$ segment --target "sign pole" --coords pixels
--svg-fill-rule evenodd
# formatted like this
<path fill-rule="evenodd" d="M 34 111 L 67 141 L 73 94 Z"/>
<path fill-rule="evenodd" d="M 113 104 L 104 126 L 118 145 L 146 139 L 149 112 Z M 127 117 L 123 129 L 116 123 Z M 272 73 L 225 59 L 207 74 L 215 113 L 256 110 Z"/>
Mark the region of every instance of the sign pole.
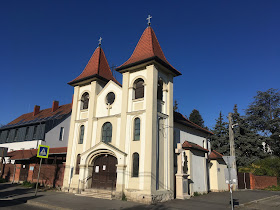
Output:
<path fill-rule="evenodd" d="M 41 164 L 42 162 L 42 158 L 40 158 L 40 164 L 39 168 L 37 181 L 36 185 L 35 196 L 37 195 L 38 184 L 40 175 Z"/>

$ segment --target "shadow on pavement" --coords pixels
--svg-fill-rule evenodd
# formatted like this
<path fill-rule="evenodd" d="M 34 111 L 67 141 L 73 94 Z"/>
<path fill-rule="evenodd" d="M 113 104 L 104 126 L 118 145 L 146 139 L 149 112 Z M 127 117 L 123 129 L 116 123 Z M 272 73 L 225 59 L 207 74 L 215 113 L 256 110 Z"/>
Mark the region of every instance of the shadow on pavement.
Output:
<path fill-rule="evenodd" d="M 16 184 L 6 183 L 2 183 L 4 184 L 0 184 L 0 207 L 8 207 L 17 205 L 25 203 L 29 200 L 36 198 L 41 197 L 41 195 L 39 196 L 29 195 L 34 193 L 34 189 L 30 188 L 19 188 L 20 185 Z"/>

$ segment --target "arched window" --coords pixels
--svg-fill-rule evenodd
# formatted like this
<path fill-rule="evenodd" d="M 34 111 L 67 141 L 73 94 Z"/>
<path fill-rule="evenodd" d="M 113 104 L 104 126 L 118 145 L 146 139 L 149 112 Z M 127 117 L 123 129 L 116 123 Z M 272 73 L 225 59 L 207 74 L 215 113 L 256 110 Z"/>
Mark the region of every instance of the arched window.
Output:
<path fill-rule="evenodd" d="M 107 143 L 111 142 L 112 138 L 112 124 L 109 122 L 107 122 L 103 124 L 102 129 L 102 141 L 106 143 Z"/>
<path fill-rule="evenodd" d="M 134 99 L 143 98 L 144 96 L 144 80 L 142 79 L 137 79 L 134 83 Z"/>
<path fill-rule="evenodd" d="M 75 174 L 79 174 L 79 170 L 80 160 L 81 158 L 79 153 L 77 156 L 76 162 L 75 173 Z"/>
<path fill-rule="evenodd" d="M 140 119 L 139 118 L 135 118 L 134 123 L 134 139 L 135 141 L 140 140 Z"/>
<path fill-rule="evenodd" d="M 163 100 L 163 82 L 160 78 L 158 82 L 157 93 L 157 99 L 159 100 Z"/>
<path fill-rule="evenodd" d="M 81 100 L 81 109 L 88 109 L 89 99 L 89 95 L 87 92 L 83 94 Z"/>
<path fill-rule="evenodd" d="M 80 128 L 80 133 L 79 144 L 83 144 L 84 134 L 84 126 L 83 124 Z"/>
<path fill-rule="evenodd" d="M 133 161 L 132 178 L 133 177 L 138 177 L 139 175 L 139 154 L 137 153 L 133 153 L 132 157 Z"/>

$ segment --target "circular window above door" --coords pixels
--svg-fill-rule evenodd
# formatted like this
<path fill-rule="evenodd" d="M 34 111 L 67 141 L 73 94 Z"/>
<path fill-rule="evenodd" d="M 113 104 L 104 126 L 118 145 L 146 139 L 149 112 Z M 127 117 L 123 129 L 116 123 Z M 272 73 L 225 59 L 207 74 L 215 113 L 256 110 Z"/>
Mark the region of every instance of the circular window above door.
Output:
<path fill-rule="evenodd" d="M 114 103 L 115 99 L 115 94 L 113 92 L 109 92 L 106 97 L 106 103 L 110 105 Z"/>

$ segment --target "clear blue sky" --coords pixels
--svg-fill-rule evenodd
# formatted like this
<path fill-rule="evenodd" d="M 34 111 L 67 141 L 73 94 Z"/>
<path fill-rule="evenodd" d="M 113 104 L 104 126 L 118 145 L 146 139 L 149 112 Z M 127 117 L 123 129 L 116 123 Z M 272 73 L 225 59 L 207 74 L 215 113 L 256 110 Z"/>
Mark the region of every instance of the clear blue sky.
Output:
<path fill-rule="evenodd" d="M 0 25 L 1 29 L 0 38 L 0 87 L 1 91 L 0 108 L 0 124 L 6 124 L 24 113 L 33 111 L 34 105 L 40 105 L 42 109 L 51 107 L 52 100 L 59 100 L 60 104 L 71 103 L 74 88 L 66 84 L 81 73 L 98 44 L 99 36 L 103 38 L 102 45 L 110 65 L 120 65 L 130 57 L 140 37 L 147 25 L 146 16 L 152 14 L 152 26 L 168 61 L 184 75 L 174 79 L 174 97 L 179 103 L 179 111 L 188 116 L 194 108 L 199 110 L 207 126 L 213 127 L 220 110 L 226 115 L 232 110 L 234 104 L 238 104 L 240 112 L 244 115 L 244 110 L 252 100 L 258 90 L 264 91 L 270 88 L 279 88 L 280 68 L 280 1 L 237 0 L 233 1 L 216 0 L 194 1 L 73 1 L 68 0 L 62 1 L 37 1 L 0 1 Z M 118 79 L 121 83 L 121 75 L 116 73 Z"/>

